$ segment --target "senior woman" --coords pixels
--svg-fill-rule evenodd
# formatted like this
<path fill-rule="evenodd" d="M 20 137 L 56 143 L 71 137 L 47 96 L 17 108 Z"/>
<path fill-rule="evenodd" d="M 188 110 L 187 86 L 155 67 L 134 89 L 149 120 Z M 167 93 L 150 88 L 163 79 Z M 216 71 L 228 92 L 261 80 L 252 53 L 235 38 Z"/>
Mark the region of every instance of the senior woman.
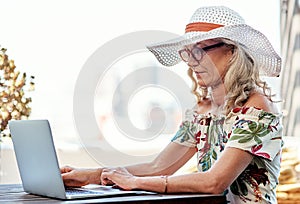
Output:
<path fill-rule="evenodd" d="M 188 73 L 193 83 L 192 91 L 197 98 L 197 104 L 187 112 L 178 131 L 172 140 L 162 152 L 152 162 L 117 168 L 79 169 L 68 167 L 61 168 L 62 176 L 66 186 L 80 186 L 92 183 L 107 185 L 116 185 L 126 190 L 135 189 L 141 189 L 164 193 L 186 192 L 209 193 L 225 193 L 230 203 L 251 203 L 255 202 L 268 203 L 276 203 L 276 195 L 275 190 L 278 180 L 280 165 L 280 156 L 282 144 L 282 127 L 280 121 L 281 115 L 276 108 L 272 99 L 271 90 L 260 77 L 261 75 L 273 77 L 279 75 L 281 67 L 281 60 L 274 50 L 267 38 L 260 32 L 247 25 L 239 14 L 229 8 L 221 6 L 214 6 L 210 7 L 202 7 L 196 10 L 185 30 L 185 34 L 179 38 L 149 46 L 148 49 L 155 55 L 159 62 L 166 66 L 171 66 L 183 61 L 188 65 Z M 181 175 L 172 175 L 197 152 L 197 161 L 198 172 Z"/>

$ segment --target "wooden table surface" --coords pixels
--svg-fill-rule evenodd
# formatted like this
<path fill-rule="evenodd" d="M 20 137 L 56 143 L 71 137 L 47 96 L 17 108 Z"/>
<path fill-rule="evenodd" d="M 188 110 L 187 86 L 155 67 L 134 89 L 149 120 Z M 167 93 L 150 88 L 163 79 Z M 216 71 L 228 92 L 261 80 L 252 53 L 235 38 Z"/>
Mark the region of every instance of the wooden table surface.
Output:
<path fill-rule="evenodd" d="M 141 204 L 158 203 L 170 203 L 174 204 L 181 203 L 191 203 L 195 204 L 199 203 L 203 204 L 207 203 L 212 204 L 221 204 L 226 203 L 226 197 L 222 195 L 200 194 L 171 194 L 165 195 L 161 194 L 149 195 L 122 196 L 115 197 L 94 198 L 75 200 L 61 200 L 38 196 L 30 194 L 24 192 L 21 184 L 2 184 L 0 187 L 0 203 L 35 203 L 122 203 L 137 203 Z"/>

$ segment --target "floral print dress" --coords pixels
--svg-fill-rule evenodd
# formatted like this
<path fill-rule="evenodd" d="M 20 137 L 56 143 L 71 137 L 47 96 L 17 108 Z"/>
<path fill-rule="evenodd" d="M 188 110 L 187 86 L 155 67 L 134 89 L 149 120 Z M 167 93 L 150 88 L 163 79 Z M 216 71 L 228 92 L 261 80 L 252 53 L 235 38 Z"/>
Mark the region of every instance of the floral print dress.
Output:
<path fill-rule="evenodd" d="M 197 148 L 198 171 L 207 171 L 221 155 L 225 148 L 232 147 L 241 149 L 252 154 L 253 158 L 251 162 L 248 166 L 231 185 L 225 192 L 229 204 L 230 203 L 277 203 L 275 189 L 278 183 L 278 179 L 280 168 L 280 163 L 281 149 L 283 144 L 282 139 L 282 127 L 280 121 L 282 115 L 277 115 L 252 107 L 234 108 L 227 116 L 222 115 L 218 116 L 210 114 L 199 114 L 194 110 L 187 110 L 185 117 L 178 131 L 171 141 L 185 146 Z"/>

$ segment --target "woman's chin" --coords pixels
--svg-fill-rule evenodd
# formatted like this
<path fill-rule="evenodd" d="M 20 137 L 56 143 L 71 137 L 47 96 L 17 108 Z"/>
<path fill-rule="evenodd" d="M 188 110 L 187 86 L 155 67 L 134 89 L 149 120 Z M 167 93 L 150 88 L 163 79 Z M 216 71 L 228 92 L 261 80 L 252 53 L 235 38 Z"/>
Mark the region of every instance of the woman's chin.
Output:
<path fill-rule="evenodd" d="M 211 83 L 203 81 L 202 79 L 198 79 L 198 85 L 201 87 L 209 87 L 209 84 Z"/>

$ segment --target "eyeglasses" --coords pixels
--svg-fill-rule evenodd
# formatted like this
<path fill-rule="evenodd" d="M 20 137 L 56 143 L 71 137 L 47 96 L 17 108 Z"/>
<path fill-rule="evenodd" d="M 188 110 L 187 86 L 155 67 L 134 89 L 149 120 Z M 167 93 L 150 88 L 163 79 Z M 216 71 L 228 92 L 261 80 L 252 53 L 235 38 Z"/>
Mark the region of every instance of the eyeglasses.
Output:
<path fill-rule="evenodd" d="M 220 47 L 225 45 L 225 43 L 223 42 L 221 42 L 219 43 L 204 47 L 201 48 L 197 47 L 197 45 L 190 50 L 186 49 L 180 50 L 178 52 L 181 58 L 184 62 L 188 62 L 191 56 L 199 63 L 207 51 L 212 50 L 212 49 Z"/>

